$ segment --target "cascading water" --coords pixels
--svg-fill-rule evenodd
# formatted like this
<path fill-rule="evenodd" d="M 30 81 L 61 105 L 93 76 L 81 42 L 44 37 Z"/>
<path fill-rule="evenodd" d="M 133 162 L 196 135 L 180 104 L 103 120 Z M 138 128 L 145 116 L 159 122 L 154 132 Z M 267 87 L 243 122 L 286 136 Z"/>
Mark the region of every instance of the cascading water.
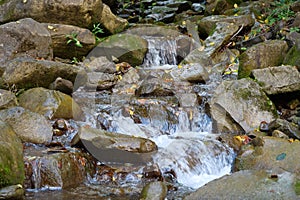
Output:
<path fill-rule="evenodd" d="M 164 37 L 151 37 L 147 36 L 149 37 L 144 37 L 148 42 L 148 51 L 145 57 L 144 61 L 143 66 L 148 67 L 152 67 L 166 65 L 176 65 L 177 63 L 177 54 L 176 50 L 177 45 L 176 40 L 172 39 L 174 38 L 169 39 Z"/>

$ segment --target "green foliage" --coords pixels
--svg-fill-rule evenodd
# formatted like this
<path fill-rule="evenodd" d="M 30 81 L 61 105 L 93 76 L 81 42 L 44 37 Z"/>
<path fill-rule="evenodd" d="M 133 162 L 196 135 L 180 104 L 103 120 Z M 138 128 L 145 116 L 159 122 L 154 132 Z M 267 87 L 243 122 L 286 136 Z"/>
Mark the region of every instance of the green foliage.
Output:
<path fill-rule="evenodd" d="M 99 34 L 104 33 L 103 29 L 101 27 L 100 23 L 96 23 L 98 24 L 94 24 L 93 27 L 92 32 L 95 37 L 96 41 L 96 42 L 100 42 L 101 40 L 102 39 L 98 37 Z"/>
<path fill-rule="evenodd" d="M 266 22 L 270 25 L 272 25 L 282 20 L 289 20 L 290 18 L 295 16 L 295 12 L 290 9 L 290 5 L 296 0 L 278 0 L 280 1 L 275 1 L 271 3 L 272 7 L 268 10 L 269 14 L 267 18 L 266 17 Z"/>
<path fill-rule="evenodd" d="M 83 46 L 79 40 L 78 41 L 77 36 L 78 34 L 76 33 L 73 33 L 66 35 L 66 37 L 68 40 L 67 39 L 67 44 L 74 43 L 75 45 L 76 46 L 82 48 Z"/>
<path fill-rule="evenodd" d="M 71 61 L 72 64 L 78 64 L 79 62 L 78 58 L 74 57 L 73 58 Z"/>
<path fill-rule="evenodd" d="M 300 28 L 298 27 L 291 27 L 290 30 L 290 32 L 300 32 Z"/>

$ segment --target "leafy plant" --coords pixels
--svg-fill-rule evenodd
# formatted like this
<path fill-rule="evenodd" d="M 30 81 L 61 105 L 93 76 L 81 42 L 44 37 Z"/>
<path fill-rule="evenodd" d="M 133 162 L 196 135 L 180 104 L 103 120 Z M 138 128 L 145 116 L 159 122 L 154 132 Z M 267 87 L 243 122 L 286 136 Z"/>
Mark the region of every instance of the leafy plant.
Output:
<path fill-rule="evenodd" d="M 278 0 L 280 1 L 275 1 L 271 3 L 272 7 L 269 11 L 269 14 L 265 21 L 270 25 L 272 25 L 277 22 L 281 20 L 289 20 L 290 18 L 295 16 L 295 12 L 290 9 L 290 6 L 292 2 L 295 2 L 292 0 Z"/>
<path fill-rule="evenodd" d="M 97 42 L 101 41 L 101 37 L 100 39 L 97 35 L 103 33 L 104 33 L 103 29 L 101 28 L 100 23 L 96 23 L 98 24 L 94 24 L 93 27 L 92 32 L 94 35 Z"/>
<path fill-rule="evenodd" d="M 78 34 L 76 33 L 73 33 L 66 35 L 66 37 L 68 40 L 67 39 L 67 44 L 74 43 L 75 45 L 76 46 L 82 48 L 83 46 L 79 40 L 78 41 L 77 36 Z"/>
<path fill-rule="evenodd" d="M 292 27 L 288 30 L 291 32 L 300 32 L 300 28 L 298 27 Z"/>
<path fill-rule="evenodd" d="M 74 57 L 73 58 L 71 61 L 72 64 L 78 64 L 79 62 L 78 58 Z"/>

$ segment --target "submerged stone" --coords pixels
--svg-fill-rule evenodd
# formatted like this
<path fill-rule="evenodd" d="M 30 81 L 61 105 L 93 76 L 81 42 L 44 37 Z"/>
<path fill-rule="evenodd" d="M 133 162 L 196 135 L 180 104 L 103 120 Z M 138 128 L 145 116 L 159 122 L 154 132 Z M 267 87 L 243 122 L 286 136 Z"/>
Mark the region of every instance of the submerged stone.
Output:
<path fill-rule="evenodd" d="M 141 193 L 141 197 L 140 198 L 144 200 L 164 200 L 166 198 L 168 189 L 167 190 L 167 186 L 163 183 L 165 182 L 152 182 L 148 184 L 143 188 L 143 189 Z"/>

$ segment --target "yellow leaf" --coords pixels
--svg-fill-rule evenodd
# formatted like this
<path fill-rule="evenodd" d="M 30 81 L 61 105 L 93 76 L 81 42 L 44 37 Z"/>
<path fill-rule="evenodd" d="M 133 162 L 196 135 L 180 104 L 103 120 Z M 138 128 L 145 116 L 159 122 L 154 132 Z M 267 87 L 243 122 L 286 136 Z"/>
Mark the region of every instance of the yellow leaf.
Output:
<path fill-rule="evenodd" d="M 134 111 L 133 110 L 129 110 L 129 114 L 132 116 L 134 113 Z"/>
<path fill-rule="evenodd" d="M 186 25 L 186 21 L 182 21 L 182 25 Z"/>
<path fill-rule="evenodd" d="M 117 78 L 119 79 L 117 80 L 122 80 L 122 76 L 120 75 L 119 74 Z"/>
<path fill-rule="evenodd" d="M 182 67 L 182 65 L 179 64 L 178 67 L 180 70 Z"/>
<path fill-rule="evenodd" d="M 244 36 L 244 40 L 249 40 L 249 36 L 245 35 L 247 36 Z"/>
<path fill-rule="evenodd" d="M 270 22 L 268 21 L 270 20 L 266 19 L 265 18 L 264 23 L 268 24 Z"/>
<path fill-rule="evenodd" d="M 240 16 L 237 14 L 237 13 L 233 15 L 235 16 Z"/>
<path fill-rule="evenodd" d="M 235 2 L 234 7 L 234 8 L 238 8 L 238 6 Z"/>
<path fill-rule="evenodd" d="M 216 43 L 213 42 L 210 42 L 209 45 L 212 46 Z"/>
<path fill-rule="evenodd" d="M 189 113 L 189 120 L 192 120 L 193 118 L 193 112 L 191 110 Z"/>
<path fill-rule="evenodd" d="M 49 25 L 46 27 L 50 30 L 53 30 L 55 28 L 53 26 Z"/>

